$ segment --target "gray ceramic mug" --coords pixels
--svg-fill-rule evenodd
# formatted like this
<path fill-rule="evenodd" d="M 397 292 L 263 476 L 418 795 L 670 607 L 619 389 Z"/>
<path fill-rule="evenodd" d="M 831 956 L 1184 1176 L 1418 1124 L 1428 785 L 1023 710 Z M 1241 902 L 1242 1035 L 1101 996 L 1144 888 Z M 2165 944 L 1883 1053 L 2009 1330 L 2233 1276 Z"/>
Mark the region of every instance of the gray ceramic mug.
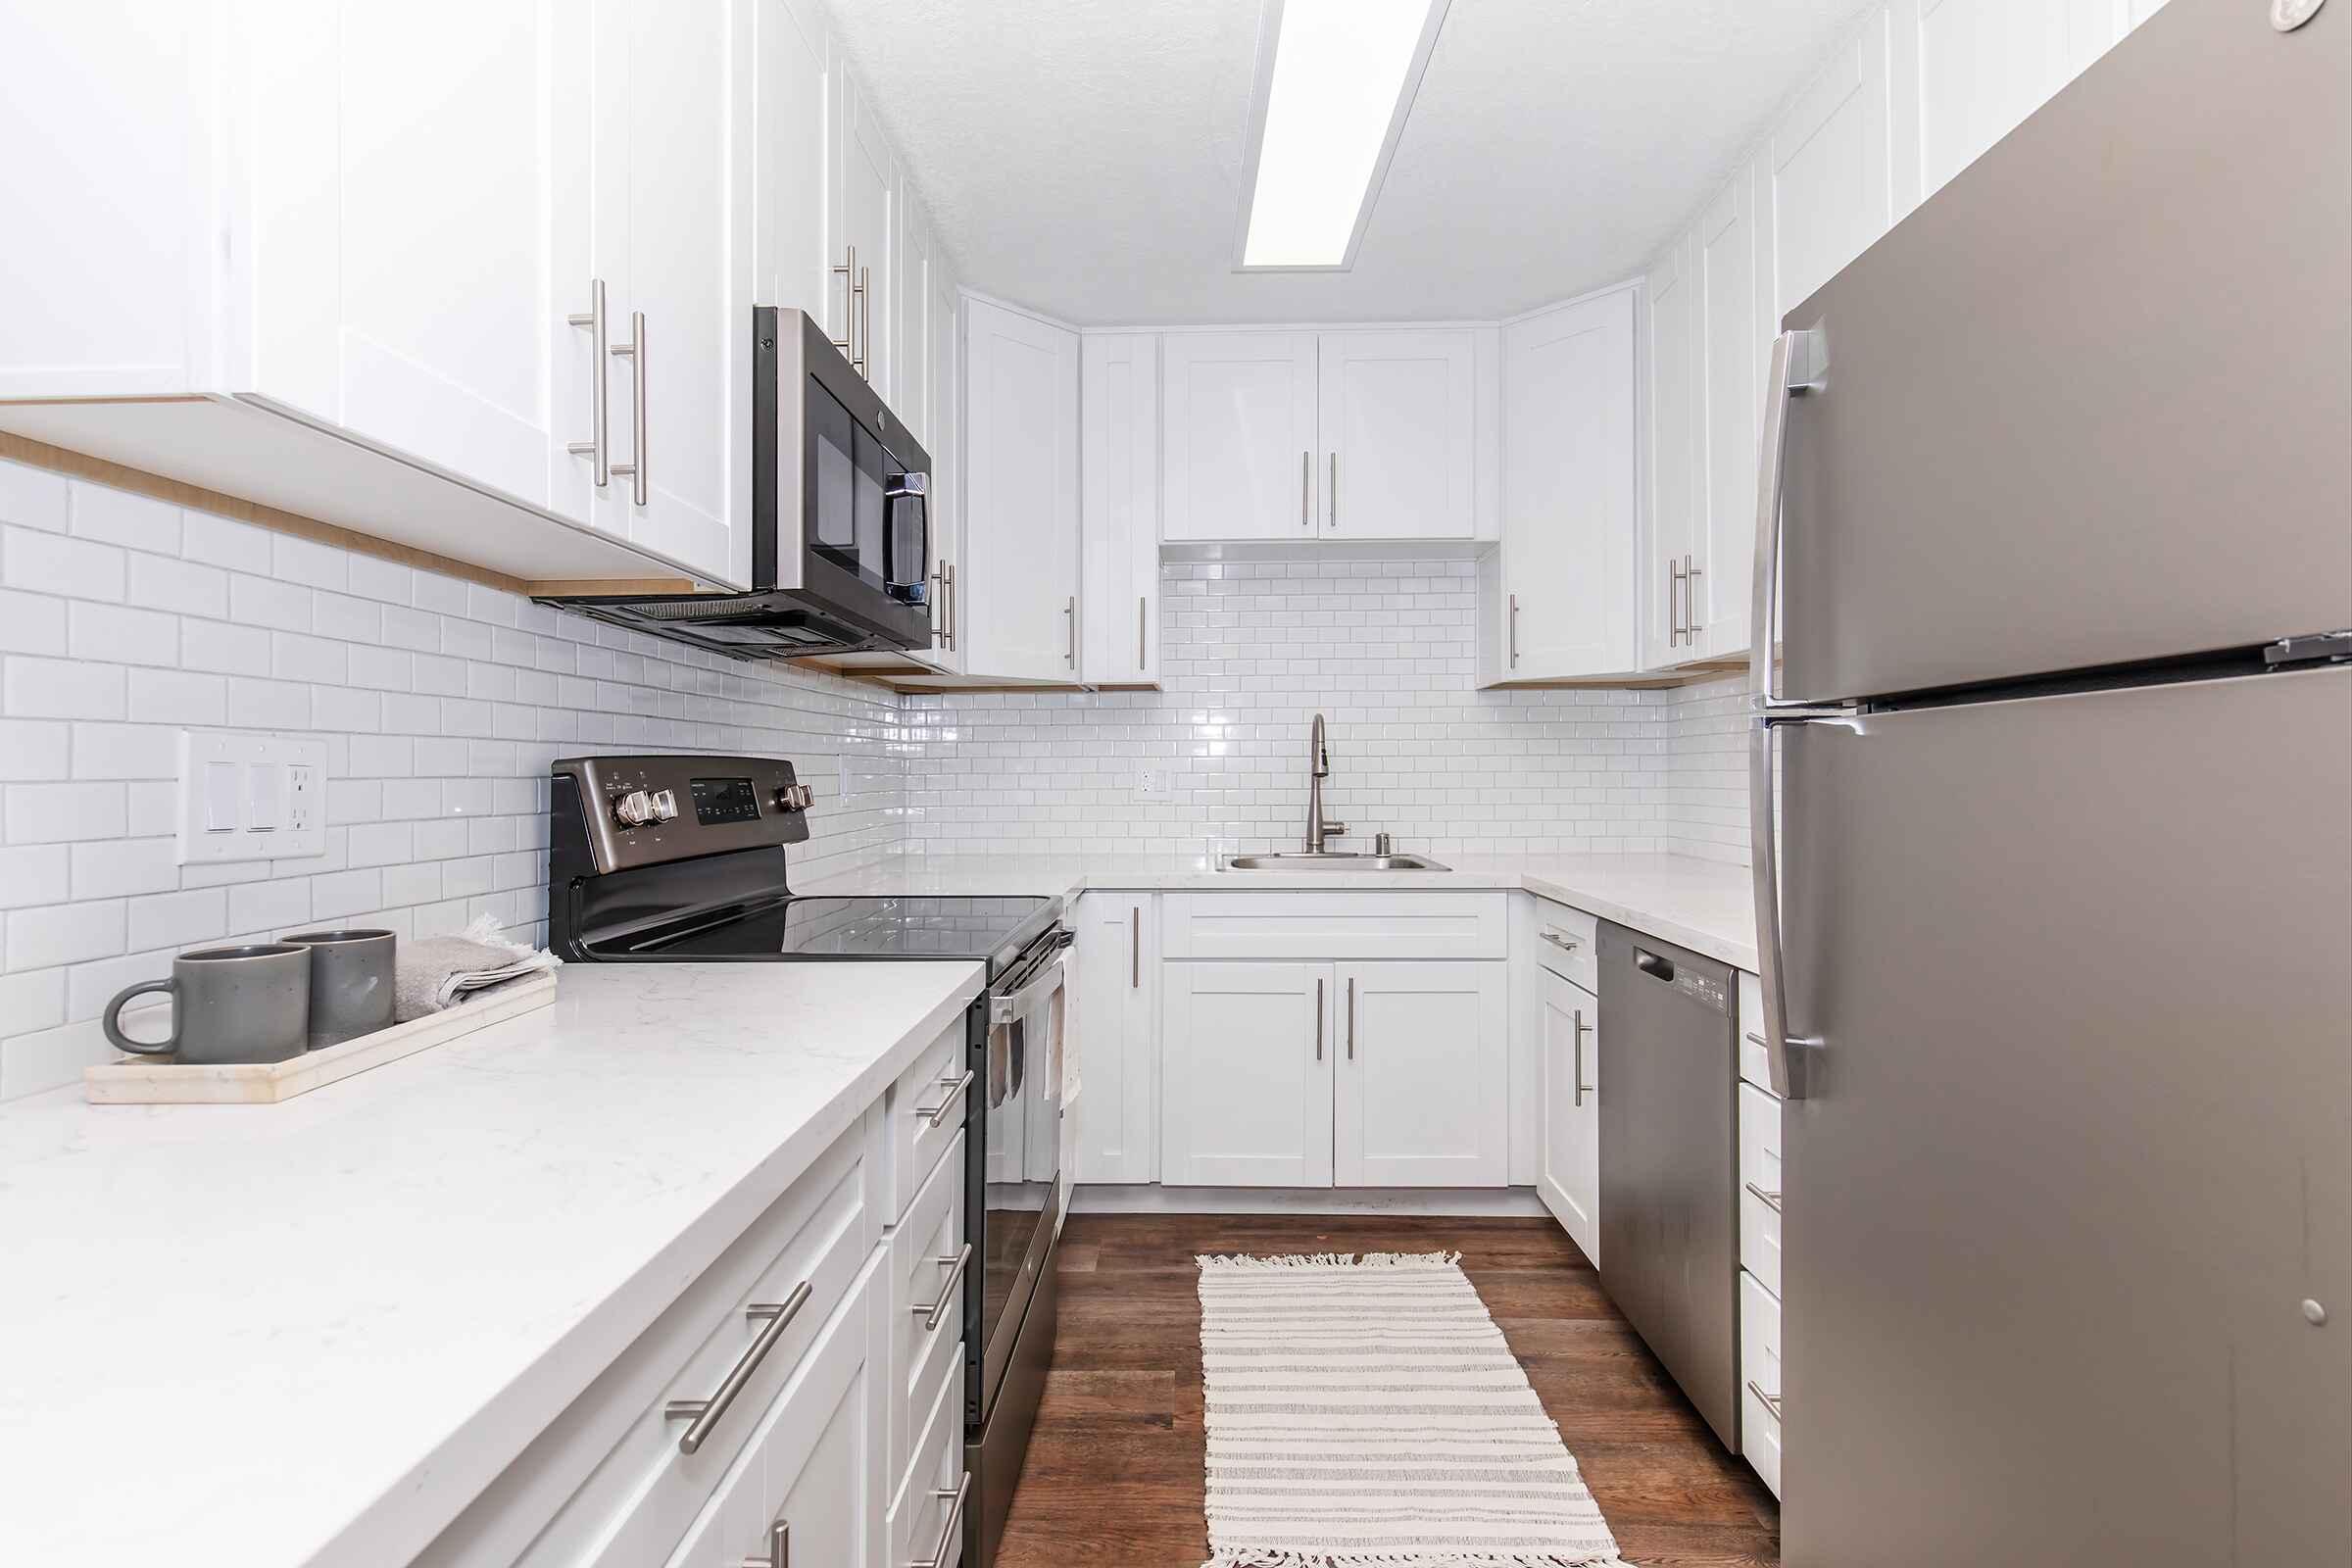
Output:
<path fill-rule="evenodd" d="M 279 939 L 285 943 L 306 947 L 312 953 L 308 1049 L 318 1050 L 391 1026 L 394 1018 L 396 934 L 375 928 L 302 932 Z"/>
<path fill-rule="evenodd" d="M 275 943 L 198 950 L 175 956 L 171 977 L 134 984 L 113 997 L 100 1019 L 105 1036 L 122 1051 L 144 1055 L 175 1055 L 183 1064 L 272 1063 L 301 1054 L 306 1050 L 311 979 L 311 951 L 293 944 Z M 172 1033 L 164 1042 L 131 1041 L 119 1027 L 120 1012 L 132 998 L 153 991 L 172 996 Z"/>

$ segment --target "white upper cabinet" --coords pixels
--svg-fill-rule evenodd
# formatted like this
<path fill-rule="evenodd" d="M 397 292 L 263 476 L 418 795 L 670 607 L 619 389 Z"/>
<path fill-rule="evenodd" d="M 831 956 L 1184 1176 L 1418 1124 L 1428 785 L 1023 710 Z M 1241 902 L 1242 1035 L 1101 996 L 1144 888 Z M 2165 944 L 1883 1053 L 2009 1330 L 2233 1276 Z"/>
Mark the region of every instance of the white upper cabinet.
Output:
<path fill-rule="evenodd" d="M 827 43 L 820 21 L 804 10 L 801 0 L 754 0 L 753 16 L 757 60 L 754 159 L 755 247 L 755 303 L 801 310 L 822 321 L 830 321 L 827 225 Z"/>
<path fill-rule="evenodd" d="M 2147 0 L 1892 0 L 1888 8 L 1897 104 L 1909 112 L 1897 116 L 1896 214 L 1937 189 L 2024 120 L 2162 2 Z"/>
<path fill-rule="evenodd" d="M 1083 608 L 1081 676 L 1090 685 L 1157 685 L 1160 673 L 1158 524 L 1160 497 L 1158 465 L 1159 398 L 1158 338 L 1148 334 L 1088 334 L 1083 341 L 1081 379 Z"/>
<path fill-rule="evenodd" d="M 1162 408 L 1164 450 L 1162 537 L 1169 541 L 1309 539 L 1317 533 L 1315 465 L 1317 441 L 1316 339 L 1312 333 L 1270 331 L 1169 333 L 1162 346 Z"/>
<path fill-rule="evenodd" d="M 753 60 L 750 15 L 756 0 L 724 0 L 685 7 L 653 7 L 600 0 L 599 17 L 615 23 L 627 81 L 616 107 L 626 116 L 626 284 L 615 307 L 614 349 L 633 344 L 635 352 L 606 368 L 616 380 L 611 391 L 614 452 L 636 468 L 629 481 L 629 537 L 742 586 L 750 584 L 750 311 L 753 301 L 752 107 Z M 613 191 L 599 194 L 600 212 L 612 202 Z"/>
<path fill-rule="evenodd" d="M 1502 333 L 1503 517 L 1500 553 L 1501 603 L 1485 608 L 1502 616 L 1499 681 L 1555 679 L 1628 672 L 1639 663 L 1634 565 L 1638 532 L 1635 343 L 1637 290 L 1625 287 L 1514 323 Z"/>
<path fill-rule="evenodd" d="M 968 295 L 962 308 L 965 325 L 962 563 L 954 611 L 966 673 L 994 678 L 1067 683 L 1079 679 L 1079 336 L 1072 329 Z"/>
<path fill-rule="evenodd" d="M 1650 478 L 1645 548 L 1642 554 L 1642 663 L 1649 668 L 1675 664 L 1689 658 L 1686 598 L 1687 566 L 1698 536 L 1697 514 L 1700 504 L 1697 326 L 1700 310 L 1694 243 L 1688 235 L 1658 262 L 1648 277 L 1647 376 Z"/>
<path fill-rule="evenodd" d="M 1837 49 L 1769 140 L 1769 207 L 1775 243 L 1774 315 L 1779 318 L 1811 295 L 1886 231 L 1891 222 L 1887 14 L 1882 9 Z"/>
<path fill-rule="evenodd" d="M 1474 532 L 1474 335 L 1464 329 L 1328 332 L 1319 335 L 1319 424 L 1322 491 L 1320 525 L 1326 536 L 1337 539 L 1470 538 Z"/>
<path fill-rule="evenodd" d="M 929 337 L 927 382 L 931 391 L 929 415 L 931 437 L 924 443 L 933 462 L 929 514 L 931 561 L 928 575 L 933 634 L 931 647 L 917 657 L 939 670 L 955 674 L 964 668 L 958 624 L 963 503 L 961 453 L 963 440 L 959 399 L 963 385 L 959 295 L 943 257 L 935 252 L 931 264 L 926 327 Z"/>
<path fill-rule="evenodd" d="M 933 430 L 929 420 L 931 368 L 928 329 L 931 236 L 928 220 L 909 184 L 903 180 L 897 194 L 900 237 L 893 272 L 892 329 L 887 339 L 902 345 L 896 363 L 889 406 L 912 430 L 917 441 L 928 445 Z"/>
<path fill-rule="evenodd" d="M 1700 313 L 1702 504 L 1692 529 L 1690 571 L 1686 574 L 1687 648 L 1717 660 L 1743 654 L 1749 645 L 1761 408 L 1764 391 L 1764 337 L 1759 316 L 1755 176 L 1743 169 L 1701 218 L 1695 247 L 1698 273 L 1693 301 Z"/>
<path fill-rule="evenodd" d="M 890 305 L 894 295 L 893 210 L 897 175 L 895 160 L 873 113 L 843 63 L 835 61 L 832 79 L 832 185 L 830 199 L 831 267 L 841 269 L 828 294 L 834 309 L 828 318 L 836 341 L 847 343 L 851 362 L 889 404 L 895 402 L 890 377 Z"/>

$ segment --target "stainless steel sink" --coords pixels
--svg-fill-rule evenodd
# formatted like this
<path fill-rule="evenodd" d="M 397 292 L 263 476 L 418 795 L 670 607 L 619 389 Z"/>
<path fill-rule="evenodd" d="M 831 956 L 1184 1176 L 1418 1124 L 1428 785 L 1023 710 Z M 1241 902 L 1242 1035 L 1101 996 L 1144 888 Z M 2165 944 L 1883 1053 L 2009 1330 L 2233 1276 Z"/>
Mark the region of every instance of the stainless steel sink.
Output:
<path fill-rule="evenodd" d="M 1236 856 L 1223 862 L 1222 869 L 1239 870 L 1425 871 L 1446 872 L 1449 867 L 1420 856 L 1408 854 L 1379 855 L 1344 852 L 1282 852 Z"/>

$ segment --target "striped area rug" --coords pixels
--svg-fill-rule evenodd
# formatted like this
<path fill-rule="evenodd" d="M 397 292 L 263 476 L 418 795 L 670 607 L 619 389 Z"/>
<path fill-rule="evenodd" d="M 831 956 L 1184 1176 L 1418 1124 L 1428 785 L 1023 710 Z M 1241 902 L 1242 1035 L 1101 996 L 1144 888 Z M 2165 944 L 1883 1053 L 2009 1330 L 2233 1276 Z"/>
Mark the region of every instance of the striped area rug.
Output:
<path fill-rule="evenodd" d="M 1628 1568 L 1574 1461 L 1453 1253 L 1200 1258 L 1207 1447 L 1206 1512 L 1212 1568 Z"/>

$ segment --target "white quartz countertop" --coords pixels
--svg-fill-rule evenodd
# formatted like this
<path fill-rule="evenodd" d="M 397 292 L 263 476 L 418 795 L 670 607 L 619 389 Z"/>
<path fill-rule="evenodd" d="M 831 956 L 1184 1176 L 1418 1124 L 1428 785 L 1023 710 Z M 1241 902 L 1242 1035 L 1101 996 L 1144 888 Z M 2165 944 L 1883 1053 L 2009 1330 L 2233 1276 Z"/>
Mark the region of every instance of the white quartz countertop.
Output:
<path fill-rule="evenodd" d="M 1449 871 L 1220 870 L 1202 857 L 960 855 L 896 856 L 800 887 L 803 893 L 944 895 L 1039 894 L 1073 896 L 1087 890 L 1214 891 L 1415 889 L 1434 892 L 1523 889 L 1752 972 L 1757 967 L 1751 884 L 1748 868 L 1690 857 L 1607 853 L 1551 856 L 1432 855 Z"/>
<path fill-rule="evenodd" d="M 973 962 L 906 962 L 879 987 L 868 964 L 654 964 L 565 967 L 554 1005 L 276 1105 L 87 1106 L 74 1088 L 0 1108 L 0 1564 L 162 1563 L 248 1568 L 406 1563 L 860 1115 L 979 991 L 983 971 Z"/>

